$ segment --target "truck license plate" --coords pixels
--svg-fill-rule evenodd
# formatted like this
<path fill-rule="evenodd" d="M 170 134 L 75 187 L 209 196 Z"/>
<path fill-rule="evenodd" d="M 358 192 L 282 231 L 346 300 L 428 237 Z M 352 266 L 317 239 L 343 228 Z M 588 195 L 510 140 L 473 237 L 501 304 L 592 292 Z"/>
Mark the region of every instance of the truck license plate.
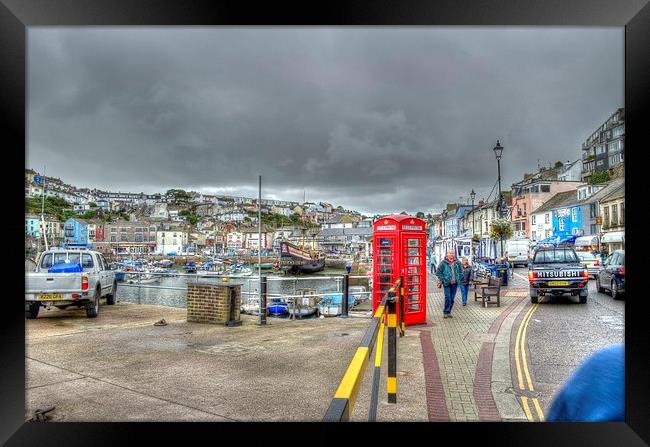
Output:
<path fill-rule="evenodd" d="M 41 301 L 49 301 L 60 300 L 64 299 L 64 295 L 62 294 L 38 294 L 38 299 Z"/>
<path fill-rule="evenodd" d="M 548 284 L 550 286 L 568 286 L 570 282 L 566 281 L 549 281 Z"/>

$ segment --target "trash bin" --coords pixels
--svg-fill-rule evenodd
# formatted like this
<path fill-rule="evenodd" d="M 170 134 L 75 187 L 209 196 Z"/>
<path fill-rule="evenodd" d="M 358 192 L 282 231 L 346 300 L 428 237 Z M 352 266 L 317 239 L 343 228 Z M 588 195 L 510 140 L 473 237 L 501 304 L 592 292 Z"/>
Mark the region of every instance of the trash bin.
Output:
<path fill-rule="evenodd" d="M 501 278 L 501 285 L 506 286 L 508 285 L 509 264 L 503 263 L 497 265 L 498 277 Z"/>

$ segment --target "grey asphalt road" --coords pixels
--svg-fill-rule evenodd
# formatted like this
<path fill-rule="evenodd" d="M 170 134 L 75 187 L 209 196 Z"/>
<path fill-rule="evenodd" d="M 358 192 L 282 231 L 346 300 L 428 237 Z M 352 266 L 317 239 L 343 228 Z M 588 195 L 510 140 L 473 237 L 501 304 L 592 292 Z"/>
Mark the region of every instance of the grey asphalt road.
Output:
<path fill-rule="evenodd" d="M 589 296 L 586 304 L 579 304 L 577 297 L 544 297 L 531 317 L 527 331 L 526 347 L 534 381 L 536 394 L 546 415 L 555 393 L 574 371 L 588 356 L 601 348 L 612 344 L 624 342 L 625 300 L 614 300 L 611 296 L 597 292 L 595 280 L 589 280 Z M 524 278 L 527 273 L 527 269 L 517 268 L 516 272 Z"/>

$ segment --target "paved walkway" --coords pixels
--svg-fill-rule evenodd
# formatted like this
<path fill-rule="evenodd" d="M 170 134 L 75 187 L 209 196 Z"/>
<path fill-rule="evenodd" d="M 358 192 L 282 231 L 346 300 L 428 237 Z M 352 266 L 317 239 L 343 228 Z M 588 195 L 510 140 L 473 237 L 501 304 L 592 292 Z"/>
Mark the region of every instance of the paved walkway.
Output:
<path fill-rule="evenodd" d="M 509 348 L 510 344 L 510 332 L 517 308 L 523 305 L 528 294 L 526 289 L 516 282 L 512 286 L 502 289 L 501 306 L 491 305 L 485 308 L 480 301 L 474 301 L 472 289 L 469 294 L 467 305 L 462 307 L 459 289 L 452 312 L 453 318 L 443 319 L 444 291 L 435 287 L 435 278 L 429 274 L 428 293 L 428 318 L 430 325 L 426 328 L 408 328 L 421 331 L 430 337 L 422 337 L 422 348 L 425 368 L 433 371 L 425 372 L 430 421 L 477 421 L 526 420 L 523 411 L 517 412 L 518 405 L 514 394 L 504 401 L 500 388 L 493 390 L 493 384 L 501 382 L 506 393 L 511 388 Z"/>

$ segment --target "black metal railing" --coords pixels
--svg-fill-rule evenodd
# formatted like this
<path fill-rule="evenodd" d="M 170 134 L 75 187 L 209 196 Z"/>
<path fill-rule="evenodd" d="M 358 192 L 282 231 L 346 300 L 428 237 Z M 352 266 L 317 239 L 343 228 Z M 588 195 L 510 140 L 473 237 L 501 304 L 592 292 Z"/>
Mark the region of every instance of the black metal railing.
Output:
<path fill-rule="evenodd" d="M 374 349 L 375 353 L 369 413 L 369 421 L 376 421 L 382 359 L 383 355 L 384 331 L 387 336 L 387 402 L 392 403 L 397 403 L 397 346 L 396 342 L 398 328 L 401 336 L 404 335 L 403 279 L 401 276 L 384 295 L 373 316 L 370 326 L 366 331 L 339 385 L 327 411 L 323 419 L 324 422 L 346 422 L 350 419 L 365 372 Z M 397 309 L 399 305 L 400 324 L 397 324 Z"/>

